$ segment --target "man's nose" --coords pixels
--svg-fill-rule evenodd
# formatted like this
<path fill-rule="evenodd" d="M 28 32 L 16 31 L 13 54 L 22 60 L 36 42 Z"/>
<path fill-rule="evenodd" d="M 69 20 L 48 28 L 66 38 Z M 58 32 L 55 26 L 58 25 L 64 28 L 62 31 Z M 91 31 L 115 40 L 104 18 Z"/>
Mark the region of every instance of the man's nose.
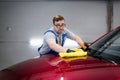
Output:
<path fill-rule="evenodd" d="M 63 29 L 63 26 L 60 26 L 60 29 Z"/>

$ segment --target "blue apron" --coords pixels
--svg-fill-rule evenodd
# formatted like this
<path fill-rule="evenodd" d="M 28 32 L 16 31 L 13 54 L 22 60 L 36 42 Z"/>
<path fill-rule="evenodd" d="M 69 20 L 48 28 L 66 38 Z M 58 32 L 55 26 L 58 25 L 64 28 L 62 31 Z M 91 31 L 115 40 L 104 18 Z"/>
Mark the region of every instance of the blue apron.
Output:
<path fill-rule="evenodd" d="M 52 55 L 58 56 L 58 52 L 51 50 L 47 53 L 43 54 L 38 53 L 41 55 L 39 56 L 50 54 L 54 54 Z M 63 47 L 65 40 L 66 35 L 67 37 L 66 33 L 63 33 L 62 36 L 62 45 Z M 54 31 L 52 30 L 47 30 L 44 34 L 44 36 L 47 32 L 51 32 L 55 35 L 56 35 Z M 43 45 L 42 46 L 38 48 L 38 52 L 39 52 Z M 56 43 L 58 43 L 57 38 L 56 36 Z"/>

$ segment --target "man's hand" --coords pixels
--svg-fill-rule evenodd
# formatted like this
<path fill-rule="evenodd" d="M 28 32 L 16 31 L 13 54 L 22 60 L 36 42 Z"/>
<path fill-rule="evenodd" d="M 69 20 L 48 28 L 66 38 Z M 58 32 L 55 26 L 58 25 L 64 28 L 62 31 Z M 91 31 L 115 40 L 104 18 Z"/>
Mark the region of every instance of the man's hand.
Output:
<path fill-rule="evenodd" d="M 85 43 L 84 43 L 86 47 L 85 49 L 81 48 L 82 49 L 85 51 L 89 51 L 90 49 L 89 48 L 89 44 Z"/>
<path fill-rule="evenodd" d="M 73 52 L 74 52 L 76 51 L 69 49 L 68 48 L 66 52 L 68 53 Z"/>

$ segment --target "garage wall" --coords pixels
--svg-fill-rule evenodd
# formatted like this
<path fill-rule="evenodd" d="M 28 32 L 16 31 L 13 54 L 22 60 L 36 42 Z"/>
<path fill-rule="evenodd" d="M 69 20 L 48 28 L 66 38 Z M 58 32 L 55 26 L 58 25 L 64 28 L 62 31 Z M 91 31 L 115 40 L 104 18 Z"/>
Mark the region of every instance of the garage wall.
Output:
<path fill-rule="evenodd" d="M 113 10 L 114 14 L 113 12 L 113 27 L 115 27 L 120 26 L 120 1 L 114 1 L 114 5 Z"/>
<path fill-rule="evenodd" d="M 50 28 L 52 25 L 52 17 L 59 14 L 64 16 L 66 20 L 66 27 L 78 35 L 86 42 L 92 42 L 104 33 L 106 32 L 106 5 L 105 1 L 42 1 L 40 2 L 0 2 L 0 69 L 2 69 L 9 66 L 27 59 L 35 57 L 40 55 L 37 52 L 37 47 L 39 46 L 31 46 L 29 43 L 30 40 L 35 39 L 42 39 L 43 34 L 45 30 Z M 118 22 L 115 22 L 116 25 L 118 25 Z M 74 46 L 72 43 L 71 47 Z"/>

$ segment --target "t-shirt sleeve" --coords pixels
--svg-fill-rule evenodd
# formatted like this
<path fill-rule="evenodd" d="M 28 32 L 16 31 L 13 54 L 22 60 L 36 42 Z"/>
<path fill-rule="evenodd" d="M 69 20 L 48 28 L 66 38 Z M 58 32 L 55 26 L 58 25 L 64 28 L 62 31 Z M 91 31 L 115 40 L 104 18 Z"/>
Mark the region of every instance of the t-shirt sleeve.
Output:
<path fill-rule="evenodd" d="M 67 36 L 67 38 L 74 40 L 74 38 L 75 34 L 66 28 L 65 27 L 65 32 Z"/>
<path fill-rule="evenodd" d="M 44 39 L 48 44 L 49 42 L 50 41 L 55 41 L 56 39 L 56 38 L 54 34 L 50 32 L 48 32 L 44 35 Z"/>

